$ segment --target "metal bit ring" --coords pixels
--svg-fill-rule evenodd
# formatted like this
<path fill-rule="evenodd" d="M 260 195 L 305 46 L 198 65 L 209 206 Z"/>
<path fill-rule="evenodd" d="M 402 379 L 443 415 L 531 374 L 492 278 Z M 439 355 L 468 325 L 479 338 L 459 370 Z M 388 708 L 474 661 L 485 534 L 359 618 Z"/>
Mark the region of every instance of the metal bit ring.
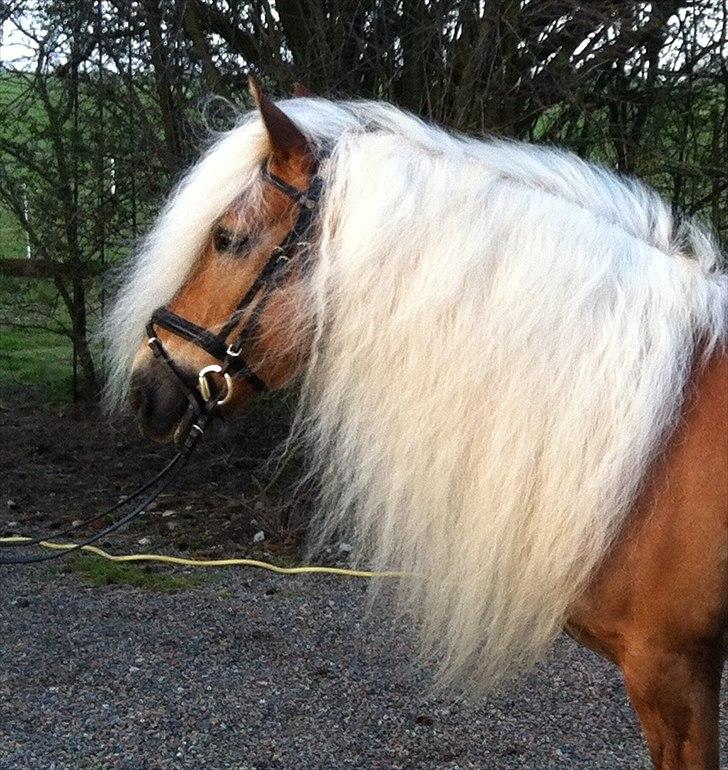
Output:
<path fill-rule="evenodd" d="M 223 373 L 222 368 L 219 364 L 212 364 L 202 368 L 198 374 L 198 389 L 205 401 L 210 401 L 212 397 L 212 391 L 207 378 L 208 374 L 222 374 L 225 383 L 226 389 L 224 396 L 217 400 L 217 405 L 221 406 L 227 403 L 232 396 L 234 383 L 232 378 L 228 372 Z"/>

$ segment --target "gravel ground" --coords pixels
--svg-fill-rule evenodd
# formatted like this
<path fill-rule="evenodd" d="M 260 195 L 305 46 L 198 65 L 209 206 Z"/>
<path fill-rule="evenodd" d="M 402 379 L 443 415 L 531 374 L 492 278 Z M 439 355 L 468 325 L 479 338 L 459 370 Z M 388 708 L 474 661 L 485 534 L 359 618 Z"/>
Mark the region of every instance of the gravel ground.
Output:
<path fill-rule="evenodd" d="M 108 768 L 235 768 L 239 770 L 291 768 L 486 768 L 637 769 L 650 767 L 619 676 L 613 668 L 564 637 L 558 644 L 551 659 L 507 692 L 476 703 L 455 695 L 427 696 L 428 672 L 412 664 L 406 630 L 375 611 L 367 615 L 365 585 L 358 581 L 316 577 L 288 578 L 233 570 L 205 573 L 204 583 L 171 595 L 123 585 L 98 587 L 84 584 L 77 574 L 44 566 L 0 573 L 0 768 L 72 768 L 76 770 Z M 728 752 L 728 692 L 723 688 L 723 750 Z"/>

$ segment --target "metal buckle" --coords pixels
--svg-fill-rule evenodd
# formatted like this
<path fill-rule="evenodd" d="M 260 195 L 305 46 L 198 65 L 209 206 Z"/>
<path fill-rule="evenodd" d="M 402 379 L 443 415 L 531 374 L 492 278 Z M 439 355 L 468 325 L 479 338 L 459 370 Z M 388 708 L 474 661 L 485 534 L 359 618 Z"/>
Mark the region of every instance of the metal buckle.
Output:
<path fill-rule="evenodd" d="M 228 402 L 232 395 L 234 382 L 232 378 L 228 372 L 223 372 L 222 367 L 218 364 L 211 364 L 200 370 L 198 374 L 198 388 L 205 401 L 210 401 L 212 397 L 212 392 L 207 377 L 208 374 L 222 374 L 226 387 L 226 391 L 223 397 L 217 400 L 217 405 L 221 406 Z"/>

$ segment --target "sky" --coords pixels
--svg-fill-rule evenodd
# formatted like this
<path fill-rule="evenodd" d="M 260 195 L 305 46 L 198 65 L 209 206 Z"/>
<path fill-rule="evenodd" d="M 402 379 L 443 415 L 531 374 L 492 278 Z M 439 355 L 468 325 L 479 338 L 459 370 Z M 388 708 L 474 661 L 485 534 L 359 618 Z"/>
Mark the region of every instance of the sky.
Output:
<path fill-rule="evenodd" d="M 5 63 L 10 62 L 19 57 L 26 57 L 32 55 L 32 49 L 29 47 L 27 39 L 11 22 L 6 21 L 2 25 L 2 32 L 0 48 L 0 62 Z"/>
<path fill-rule="evenodd" d="M 8 64 L 13 63 L 15 67 L 31 67 L 35 45 L 11 21 L 4 21 L 2 25 L 2 34 L 0 38 L 0 64 Z M 715 15 L 704 16 L 700 17 L 703 23 L 697 30 L 697 43 L 701 46 L 716 39 L 713 35 L 719 32 L 720 15 L 716 6 Z M 690 14 L 695 11 L 684 8 L 678 12 L 677 16 L 684 23 L 690 24 Z M 24 16 L 30 26 L 32 22 L 32 15 L 28 14 Z M 670 45 L 663 51 L 663 56 L 670 56 Z M 25 63 L 21 60 L 25 58 Z"/>

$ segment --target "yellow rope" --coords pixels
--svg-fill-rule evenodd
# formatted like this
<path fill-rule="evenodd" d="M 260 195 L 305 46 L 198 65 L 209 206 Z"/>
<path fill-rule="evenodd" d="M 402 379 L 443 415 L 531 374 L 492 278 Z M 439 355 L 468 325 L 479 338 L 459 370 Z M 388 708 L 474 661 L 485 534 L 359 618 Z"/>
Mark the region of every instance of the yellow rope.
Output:
<path fill-rule="evenodd" d="M 213 559 L 207 560 L 155 554 L 137 554 L 115 555 L 93 545 L 87 545 L 78 550 L 84 551 L 114 562 L 150 562 L 193 567 L 227 567 L 240 566 L 264 569 L 281 575 L 315 574 L 323 574 L 362 578 L 392 578 L 407 577 L 406 573 L 394 571 L 384 571 L 380 572 L 333 567 L 315 566 L 283 567 L 254 559 L 240 558 Z M 46 549 L 67 550 L 77 547 L 72 543 L 60 543 L 49 541 L 42 541 L 38 544 Z M 27 542 L 33 538 L 18 535 L 9 537 L 0 537 L 0 542 L 13 543 Z"/>

